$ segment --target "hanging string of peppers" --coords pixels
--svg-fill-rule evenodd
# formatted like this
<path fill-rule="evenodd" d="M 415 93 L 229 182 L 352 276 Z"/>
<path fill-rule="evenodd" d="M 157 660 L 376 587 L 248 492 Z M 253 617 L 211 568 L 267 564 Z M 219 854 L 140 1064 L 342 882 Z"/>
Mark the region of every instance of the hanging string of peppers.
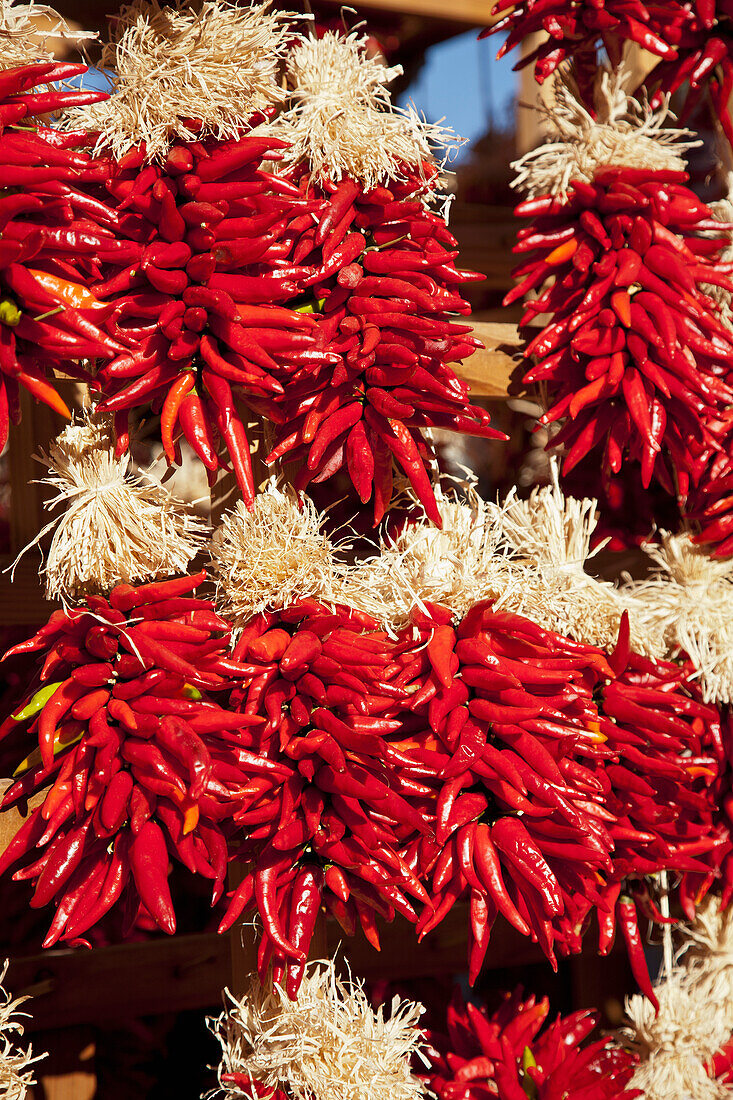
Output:
<path fill-rule="evenodd" d="M 523 989 L 519 987 L 505 996 L 499 1007 L 490 1014 L 486 1006 L 464 1001 L 457 988 L 446 1010 L 447 1034 L 429 1033 L 433 1062 L 425 1079 L 440 1100 L 487 1100 L 490 1096 L 503 1100 L 558 1100 L 632 1100 L 643 1095 L 643 1091 L 629 1086 L 639 1058 L 608 1038 L 586 1041 L 598 1025 L 599 1014 L 591 1010 L 581 1010 L 547 1023 L 550 1011 L 549 998 L 524 997 Z"/>
<path fill-rule="evenodd" d="M 85 183 L 104 177 L 104 167 L 93 162 L 82 147 L 90 142 L 85 132 L 61 137 L 55 130 L 37 123 L 38 116 L 107 98 L 103 93 L 54 86 L 86 72 L 86 65 L 51 61 L 5 69 L 0 74 L 0 158 L 4 167 L 0 206 L 0 449 L 6 444 L 10 424 L 20 420 L 20 386 L 64 416 L 70 413 L 49 379 L 55 367 L 74 377 L 89 378 L 79 361 L 87 358 L 109 359 L 125 349 L 101 328 L 104 307 L 80 280 L 68 257 L 93 251 L 95 239 L 88 236 L 87 205 L 81 189 Z"/>

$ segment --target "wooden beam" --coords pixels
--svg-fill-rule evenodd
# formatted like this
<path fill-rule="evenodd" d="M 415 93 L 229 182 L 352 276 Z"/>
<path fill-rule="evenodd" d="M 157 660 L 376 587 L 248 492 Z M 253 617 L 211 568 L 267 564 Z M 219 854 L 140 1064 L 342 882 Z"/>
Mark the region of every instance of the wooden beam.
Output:
<path fill-rule="evenodd" d="M 483 0 L 454 0 L 453 4 L 447 5 L 441 0 L 364 0 L 354 7 L 358 13 L 375 10 L 392 12 L 402 16 L 412 16 L 464 24 L 468 26 L 487 26 L 496 21 L 491 15 L 491 4 Z M 342 0 L 322 0 L 322 2 L 340 8 L 344 5 Z"/>
<path fill-rule="evenodd" d="M 483 322 L 475 322 L 473 326 L 473 332 L 483 343 L 486 347 L 475 352 L 471 357 L 454 366 L 458 377 L 469 384 L 473 396 L 507 397 L 512 376 L 520 357 L 520 352 L 523 342 L 516 325 L 511 324 Z"/>
<path fill-rule="evenodd" d="M 32 1032 L 84 1026 L 112 1027 L 136 1018 L 172 1012 L 213 1009 L 220 1004 L 223 987 L 232 987 L 231 937 L 206 933 L 192 935 L 159 936 L 149 940 L 87 950 L 50 950 L 39 955 L 11 958 L 6 985 L 17 995 L 29 995 L 27 1029 Z M 413 927 L 400 918 L 390 925 L 380 924 L 381 951 L 377 953 L 361 934 L 345 941 L 339 924 L 330 920 L 323 922 L 314 942 L 311 958 L 337 955 L 347 960 L 353 974 L 371 981 L 388 976 L 395 981 L 459 974 L 467 969 L 468 904 L 459 902 L 424 943 L 418 943 Z M 539 964 L 545 959 L 539 947 L 499 918 L 493 928 L 484 970 Z M 246 928 L 238 963 L 239 981 L 256 969 L 256 942 L 252 928 Z M 595 954 L 593 933 L 588 939 L 590 952 Z M 623 954 L 623 944 L 616 949 Z"/>
<path fill-rule="evenodd" d="M 52 950 L 36 955 L 10 959 L 7 985 L 14 995 L 30 995 L 28 1030 L 51 1030 L 91 1023 L 102 1026 L 119 1024 L 141 1016 L 205 1008 L 219 1004 L 222 990 L 231 980 L 231 961 L 229 936 L 208 933 L 157 938 L 142 942 L 85 950 Z M 251 968 L 255 965 L 254 945 L 252 945 Z"/>

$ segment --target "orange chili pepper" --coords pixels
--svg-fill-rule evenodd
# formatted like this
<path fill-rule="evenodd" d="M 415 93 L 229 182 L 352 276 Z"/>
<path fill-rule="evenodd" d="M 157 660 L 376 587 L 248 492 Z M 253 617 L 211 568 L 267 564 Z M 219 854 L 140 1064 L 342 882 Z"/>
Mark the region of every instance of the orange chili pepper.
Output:
<path fill-rule="evenodd" d="M 185 397 L 193 388 L 195 379 L 193 373 L 187 371 L 173 382 L 166 396 L 161 415 L 161 434 L 164 450 L 169 464 L 173 465 L 175 461 L 175 446 L 173 440 L 173 432 L 181 405 Z"/>
<path fill-rule="evenodd" d="M 559 265 L 572 258 L 578 247 L 578 241 L 575 237 L 560 244 L 545 257 L 544 263 L 551 266 Z"/>
<path fill-rule="evenodd" d="M 61 301 L 78 309 L 101 309 L 106 308 L 106 303 L 100 302 L 91 291 L 82 285 L 43 271 L 27 268 L 28 272 L 40 285 L 44 289 Z"/>
<path fill-rule="evenodd" d="M 66 419 L 70 419 L 71 415 L 69 408 L 53 387 L 47 381 L 32 376 L 23 371 L 18 371 L 15 377 L 35 398 L 42 401 Z"/>
<path fill-rule="evenodd" d="M 624 327 L 629 328 L 631 325 L 631 301 L 630 296 L 627 290 L 623 289 L 614 292 L 611 296 L 611 303 L 614 310 Z"/>

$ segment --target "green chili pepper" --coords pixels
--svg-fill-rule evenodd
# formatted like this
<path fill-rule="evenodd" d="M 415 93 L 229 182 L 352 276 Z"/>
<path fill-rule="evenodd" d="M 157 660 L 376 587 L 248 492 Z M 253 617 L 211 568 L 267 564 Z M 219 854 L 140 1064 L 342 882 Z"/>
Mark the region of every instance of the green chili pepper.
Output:
<path fill-rule="evenodd" d="M 0 301 L 0 323 L 13 327 L 19 324 L 22 315 L 16 304 L 10 299 L 4 299 Z"/>
<path fill-rule="evenodd" d="M 41 753 L 40 748 L 36 748 L 17 766 L 13 773 L 12 778 L 15 779 L 24 774 L 32 768 L 41 763 Z M 53 753 L 54 757 L 64 750 L 80 741 L 85 729 L 80 729 L 68 737 L 60 736 L 54 739 L 53 748 Z"/>
<path fill-rule="evenodd" d="M 18 722 L 26 721 L 32 718 L 41 711 L 63 681 L 61 681 L 44 685 L 41 689 L 39 689 L 25 707 L 19 712 L 11 716 L 12 720 Z M 0 311 L 2 307 L 4 303 L 0 303 Z"/>
<path fill-rule="evenodd" d="M 537 1094 L 537 1085 L 529 1076 L 527 1072 L 528 1068 L 535 1068 L 537 1063 L 529 1046 L 525 1046 L 522 1056 L 522 1068 L 523 1072 L 522 1081 L 522 1087 L 529 1100 L 536 1100 Z"/>

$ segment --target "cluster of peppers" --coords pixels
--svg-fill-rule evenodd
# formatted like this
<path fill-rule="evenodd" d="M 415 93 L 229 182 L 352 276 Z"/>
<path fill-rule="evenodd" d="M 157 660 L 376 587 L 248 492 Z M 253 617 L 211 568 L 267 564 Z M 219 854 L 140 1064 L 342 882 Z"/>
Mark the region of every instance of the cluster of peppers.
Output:
<path fill-rule="evenodd" d="M 247 433 L 234 394 L 253 412 L 260 413 L 262 404 L 282 395 L 291 377 L 328 361 L 331 371 L 339 360 L 319 351 L 314 318 L 279 304 L 299 294 L 307 272 L 293 261 L 293 252 L 305 227 L 312 224 L 316 204 L 296 188 L 262 170 L 262 160 L 276 158 L 283 143 L 246 132 L 236 140 L 179 143 L 172 146 L 162 164 L 145 163 L 145 148 L 134 149 L 118 162 L 96 198 L 106 215 L 99 218 L 98 259 L 89 273 L 92 293 L 109 303 L 108 332 L 131 349 L 103 366 L 97 377 L 103 397 L 101 408 L 115 413 L 118 452 L 128 448 L 128 411 L 149 404 L 160 414 L 163 449 L 170 464 L 181 461 L 177 437 L 182 435 L 203 463 L 212 482 L 229 455 L 246 506 L 253 504 L 254 487 Z M 114 233 L 114 253 L 107 253 L 101 231 Z"/>
<path fill-rule="evenodd" d="M 602 952 L 610 950 L 618 920 L 639 985 L 652 997 L 637 914 L 662 919 L 644 882 L 664 869 L 683 875 L 687 899 L 701 897 L 720 877 L 733 889 L 730 830 L 716 808 L 723 800 L 731 735 L 679 666 L 630 654 L 627 622 L 611 655 L 545 630 L 528 620 L 478 603 L 457 626 L 450 609 L 430 604 L 393 638 L 365 614 L 308 600 L 252 619 L 229 656 L 229 627 L 195 591 L 203 576 L 133 587 L 122 585 L 75 611 L 57 612 L 35 636 L 9 652 L 33 657 L 39 670 L 19 710 L 0 726 L 0 734 L 18 754 L 37 738 L 4 798 L 4 808 L 49 788 L 0 861 L 0 872 L 25 861 L 15 876 L 35 882 L 33 905 L 57 906 L 47 943 L 76 942 L 121 899 L 129 926 L 143 911 L 168 933 L 176 927 L 167 881 L 169 859 L 212 880 L 214 904 L 223 896 L 226 862 L 236 858 L 243 873 L 219 927 L 223 932 L 251 908 L 262 918 L 259 972 L 272 971 L 295 997 L 319 911 L 326 909 L 350 936 L 359 927 L 378 948 L 377 920 L 403 915 L 424 937 L 464 898 L 470 899 L 469 969 L 473 981 L 481 970 L 493 921 L 499 913 L 555 960 L 555 951 L 577 953 L 592 910 L 600 916 Z"/>
<path fill-rule="evenodd" d="M 0 726 L 0 738 L 22 746 L 31 736 L 38 744 L 18 766 L 1 808 L 24 803 L 34 792 L 46 789 L 42 802 L 31 812 L 0 858 L 0 873 L 22 861 L 13 878 L 34 882 L 31 907 L 56 906 L 44 947 L 63 941 L 76 945 L 115 906 L 122 906 L 125 929 L 130 930 L 142 914 L 171 935 L 177 926 L 168 882 L 170 860 L 177 860 L 192 872 L 211 880 L 214 904 L 223 895 L 228 859 L 224 828 L 238 784 L 231 782 L 236 762 L 247 756 L 241 732 L 251 720 L 219 705 L 212 696 L 242 672 L 229 655 L 229 626 L 216 614 L 212 603 L 194 594 L 204 575 L 138 586 L 117 585 L 108 598 L 91 596 L 79 610 L 57 611 L 32 638 L 13 647 L 6 656 L 30 655 L 40 665 L 22 706 Z"/>
<path fill-rule="evenodd" d="M 528 1100 L 632 1100 L 643 1095 L 642 1091 L 629 1086 L 639 1058 L 605 1038 L 585 1042 L 599 1023 L 599 1014 L 592 1010 L 581 1010 L 564 1017 L 559 1016 L 546 1027 L 550 1006 L 547 998 L 524 997 L 522 987 L 517 987 L 492 1014 L 484 1006 L 465 1002 L 457 988 L 446 1012 L 447 1034 L 429 1033 L 431 1062 L 426 1082 L 440 1100 Z"/>
<path fill-rule="evenodd" d="M 514 67 L 522 68 L 533 63 L 535 79 L 541 84 L 569 59 L 574 61 L 581 91 L 592 105 L 593 77 L 597 69 L 597 56 L 603 49 L 615 67 L 621 60 L 624 42 L 633 42 L 657 57 L 674 63 L 678 55 L 669 38 L 667 21 L 683 10 L 683 5 L 676 0 L 664 4 L 639 0 L 585 0 L 569 5 L 560 0 L 524 0 L 510 7 L 505 0 L 498 0 L 493 9 L 495 21 L 480 37 L 509 31 L 498 55 L 499 59 L 524 42 L 527 36 L 539 33 L 542 40 Z"/>
<path fill-rule="evenodd" d="M 52 365 L 89 381 L 101 394 L 101 409 L 114 413 L 118 454 L 129 447 L 129 413 L 150 405 L 160 416 L 163 447 L 170 465 L 180 461 L 179 437 L 183 436 L 206 467 L 211 482 L 231 462 L 247 507 L 253 503 L 254 485 L 245 423 L 250 412 L 268 418 L 277 430 L 270 462 L 282 456 L 303 461 L 298 487 L 327 479 L 345 465 L 363 502 L 373 497 L 377 521 L 389 505 L 395 462 L 436 522 L 440 523 L 428 469 L 433 456 L 421 430 L 435 426 L 496 438 L 485 411 L 472 406 L 451 365 L 481 346 L 452 316 L 470 311 L 459 285 L 479 276 L 456 270 L 455 242 L 441 217 L 427 210 L 422 201 L 437 185 L 438 171 L 430 164 L 404 168 L 404 182 L 368 190 L 353 181 L 312 183 L 305 167 L 277 174 L 262 167 L 276 165 L 282 141 L 256 133 L 261 114 L 237 138 L 173 143 L 162 163 L 149 163 L 142 145 L 118 159 L 88 155 L 88 133 L 12 129 L 22 117 L 102 98 L 101 93 L 67 92 L 15 96 L 38 81 L 76 75 L 84 66 L 40 65 L 3 73 L 0 94 L 6 98 L 0 149 L 16 192 L 1 199 L 3 303 L 0 324 L 4 404 L 16 415 L 18 382 L 65 414 L 69 412 L 44 375 Z M 98 361 L 93 379 L 77 362 L 84 359 Z"/>
<path fill-rule="evenodd" d="M 326 479 L 345 467 L 362 503 L 373 499 L 375 524 L 383 517 L 392 497 L 393 459 L 407 477 L 431 521 L 441 524 L 428 470 L 432 453 L 421 429 L 439 427 L 490 438 L 505 438 L 490 426 L 487 412 L 468 403 L 468 387 L 457 378 L 451 364 L 466 358 L 480 345 L 467 325 L 455 324 L 450 315 L 470 313 L 469 304 L 460 296 L 460 285 L 482 276 L 456 269 L 457 243 L 442 218 L 424 207 L 438 173 L 426 162 L 419 171 L 405 169 L 405 180 L 367 190 L 349 178 L 314 188 L 323 208 L 317 223 L 301 236 L 294 255 L 313 271 L 308 282 L 318 306 L 319 336 L 329 355 L 320 368 L 293 379 L 282 399 L 273 398 L 282 416 L 269 461 L 284 457 L 301 463 L 294 484 L 299 490 Z M 306 195 L 315 187 L 301 168 L 293 177 Z"/>
<path fill-rule="evenodd" d="M 75 281 L 78 277 L 70 258 L 85 248 L 81 239 L 91 205 L 82 189 L 105 176 L 104 164 L 91 162 L 88 154 L 74 148 L 87 142 L 86 134 L 62 135 L 48 127 L 32 125 L 35 116 L 106 98 L 104 94 L 51 87 L 87 71 L 84 65 L 48 62 L 4 70 L 0 75 L 0 161 L 3 167 L 0 201 L 0 450 L 6 443 L 10 423 L 20 421 L 19 387 L 67 417 L 70 412 L 45 375 L 54 367 L 78 378 L 85 375 L 78 361 L 87 358 L 110 359 L 124 348 L 101 329 L 99 304 Z"/>
<path fill-rule="evenodd" d="M 626 619 L 613 655 L 546 631 L 525 618 L 495 611 L 486 603 L 472 608 L 455 631 L 448 612 L 437 608 L 416 633 L 414 695 L 409 706 L 436 739 L 438 775 L 435 833 L 436 857 L 431 868 L 431 912 L 425 911 L 417 930 L 425 934 L 445 916 L 460 897 L 470 896 L 469 975 L 475 980 L 485 956 L 491 924 L 498 913 L 540 945 L 555 966 L 555 945 L 564 954 L 579 953 L 584 929 L 593 908 L 599 913 L 601 953 L 611 949 L 618 920 L 637 982 L 654 999 L 643 952 L 638 910 L 655 920 L 657 913 L 643 879 L 662 870 L 702 874 L 707 890 L 718 875 L 718 849 L 726 843 L 729 830 L 716 811 L 722 737 L 717 709 L 701 702 L 696 688 L 676 664 L 644 660 L 629 651 Z"/>
<path fill-rule="evenodd" d="M 537 359 L 524 381 L 545 386 L 549 406 L 541 422 L 564 422 L 552 443 L 566 446 L 563 469 L 568 473 L 595 448 L 602 448 L 601 472 L 611 478 L 620 474 L 628 460 L 638 463 L 644 488 L 654 479 L 685 508 L 702 485 L 725 485 L 717 475 L 718 458 L 730 433 L 728 408 L 732 397 L 733 337 L 720 318 L 717 304 L 707 291 L 711 283 L 730 290 L 729 270 L 717 261 L 723 242 L 720 224 L 686 186 L 686 173 L 605 166 L 597 169 L 592 182 L 573 181 L 567 199 L 549 196 L 530 199 L 517 206 L 517 215 L 533 218 L 531 226 L 521 229 L 515 250 L 528 256 L 514 272 L 519 282 L 505 300 L 510 303 L 536 290 L 539 294 L 527 301 L 523 324 L 546 312 L 552 319 L 524 351 Z M 712 524 L 707 537 L 716 537 Z"/>
<path fill-rule="evenodd" d="M 416 193 L 429 186 L 415 171 L 402 183 L 366 191 L 351 179 L 315 186 L 304 169 L 282 176 L 262 171 L 261 162 L 276 159 L 281 142 L 247 133 L 228 143 L 194 142 L 173 146 L 163 166 L 144 164 L 144 149 L 128 154 L 116 167 L 103 198 L 118 237 L 119 258 L 104 263 L 92 290 L 112 307 L 107 331 L 134 349 L 104 366 L 99 375 L 104 409 L 118 413 L 119 450 L 127 446 L 126 411 L 149 401 L 160 411 L 163 446 L 170 463 L 179 460 L 174 435 L 177 425 L 214 478 L 220 465 L 217 436 L 226 444 L 246 505 L 253 501 L 253 486 L 247 438 L 234 398 L 275 425 L 274 446 L 266 461 L 298 460 L 297 489 L 328 479 L 345 466 L 363 503 L 373 498 L 376 523 L 391 502 L 393 459 L 411 483 L 429 515 L 440 524 L 428 469 L 433 454 L 420 429 L 436 426 L 496 438 L 487 413 L 469 404 L 467 387 L 458 381 L 451 364 L 473 353 L 480 343 L 449 316 L 470 311 L 457 287 L 478 276 L 455 269 L 455 241 L 441 218 L 427 210 Z"/>
<path fill-rule="evenodd" d="M 602 51 L 615 67 L 622 61 L 624 44 L 633 42 L 659 59 L 644 83 L 653 94 L 652 103 L 659 102 L 662 96 L 685 88 L 685 116 L 697 105 L 706 92 L 729 140 L 733 140 L 733 123 L 728 109 L 733 86 L 733 3 L 729 0 L 664 0 L 581 0 L 569 6 L 560 0 L 525 0 L 511 7 L 501 0 L 492 9 L 497 20 L 484 34 L 509 31 L 498 57 L 519 46 L 529 34 L 542 33 L 542 41 L 518 62 L 517 69 L 533 63 L 536 80 L 541 83 L 570 58 L 574 63 L 581 93 L 588 104 L 593 105 L 593 81 Z"/>

